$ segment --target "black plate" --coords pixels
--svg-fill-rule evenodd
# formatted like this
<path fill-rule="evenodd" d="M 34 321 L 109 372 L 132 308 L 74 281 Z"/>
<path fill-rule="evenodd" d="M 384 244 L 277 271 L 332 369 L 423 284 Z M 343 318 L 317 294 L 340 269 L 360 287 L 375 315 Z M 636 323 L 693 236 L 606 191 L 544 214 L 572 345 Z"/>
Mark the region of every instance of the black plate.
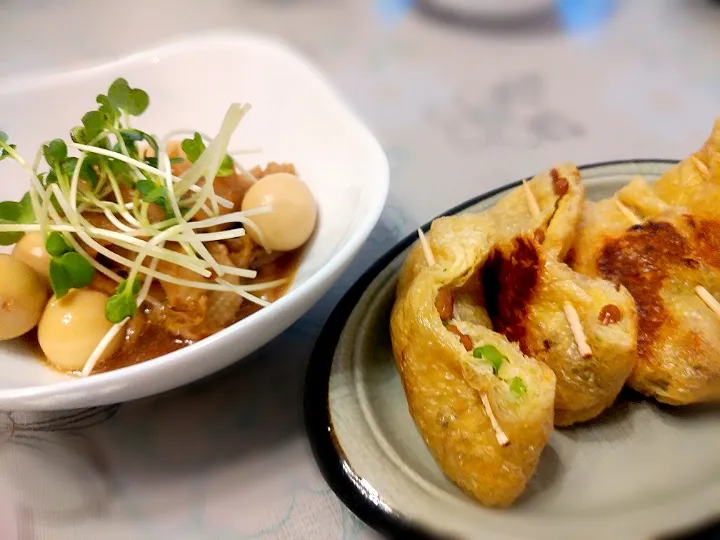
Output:
<path fill-rule="evenodd" d="M 305 426 L 314 456 L 320 470 L 329 485 L 345 505 L 359 518 L 369 526 L 389 538 L 440 540 L 439 538 L 422 530 L 391 509 L 378 498 L 378 494 L 366 488 L 352 469 L 335 438 L 328 401 L 329 379 L 335 350 L 346 322 L 361 296 L 378 274 L 400 254 L 416 241 L 417 233 L 411 233 L 387 252 L 364 273 L 342 298 L 329 317 L 319 336 L 309 362 L 305 380 L 304 407 Z M 422 226 L 422 230 L 427 232 L 434 219 L 455 214 L 509 189 L 521 185 L 522 179 L 469 200 L 447 211 Z M 720 539 L 720 524 L 707 527 L 682 536 L 673 537 L 677 540 L 703 540 Z M 678 160 L 656 159 L 622 160 L 590 164 L 579 167 L 580 170 L 607 165 L 618 165 L 652 161 L 664 164 L 675 164 Z"/>

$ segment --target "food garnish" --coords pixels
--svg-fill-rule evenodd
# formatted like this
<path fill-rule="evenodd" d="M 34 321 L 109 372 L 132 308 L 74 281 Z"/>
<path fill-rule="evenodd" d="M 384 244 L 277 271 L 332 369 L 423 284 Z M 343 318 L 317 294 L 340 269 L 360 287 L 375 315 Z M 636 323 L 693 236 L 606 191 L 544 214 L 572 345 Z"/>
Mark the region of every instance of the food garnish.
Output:
<path fill-rule="evenodd" d="M 480 396 L 485 411 L 490 420 L 493 429 L 495 433 L 498 444 L 505 446 L 509 444 L 509 439 L 499 424 L 493 412 L 488 399 L 486 393 L 482 392 Z M 422 230 L 418 228 L 418 233 L 427 265 L 431 267 L 435 265 L 435 260 L 428 242 Z M 475 349 L 465 346 L 467 350 L 473 350 L 473 355 L 476 359 L 475 351 L 480 351 L 482 357 L 482 350 L 490 350 L 486 347 L 480 347 Z M 452 326 L 460 336 L 461 341 L 471 341 L 469 337 L 463 335 L 453 324 Z M 498 356 L 500 354 L 493 346 L 489 349 L 494 349 Z M 449 324 L 446 328 L 451 329 Z"/>
<path fill-rule="evenodd" d="M 14 245 L 26 235 L 40 234 L 49 258 L 48 282 L 56 299 L 62 299 L 76 289 L 84 289 L 99 277 L 117 284 L 105 303 L 105 317 L 113 326 L 89 357 L 82 370 L 83 376 L 90 373 L 108 345 L 144 303 L 159 309 L 163 302 L 151 293 L 153 281 L 199 290 L 205 293 L 230 292 L 262 307 L 270 303 L 258 293 L 281 286 L 284 280 L 246 283 L 259 275 L 256 268 L 228 264 L 209 251 L 210 243 L 238 240 L 251 230 L 253 243 L 270 251 L 261 228 L 253 222 L 253 217 L 273 212 L 272 206 L 247 208 L 215 192 L 215 181 L 235 175 L 250 186 L 259 180 L 228 154 L 229 140 L 251 107 L 247 104 L 234 103 L 229 106 L 216 137 L 212 139 L 196 131 L 176 130 L 160 138 L 133 126 L 134 119 L 144 113 L 150 102 L 148 94 L 119 77 L 96 100 L 97 107 L 82 115 L 80 125 L 71 129 L 69 139 L 56 138 L 41 145 L 31 160 L 23 157 L 6 132 L 0 131 L 0 160 L 14 160 L 29 177 L 29 191 L 18 201 L 0 202 L 0 245 Z M 310 194 L 310 208 L 302 238 L 295 237 L 292 249 L 306 242 L 315 225 L 314 202 Z M 170 145 L 182 136 L 180 156 L 170 152 Z M 170 273 L 158 262 L 169 263 L 184 271 Z M 182 162 L 182 172 L 173 168 Z"/>

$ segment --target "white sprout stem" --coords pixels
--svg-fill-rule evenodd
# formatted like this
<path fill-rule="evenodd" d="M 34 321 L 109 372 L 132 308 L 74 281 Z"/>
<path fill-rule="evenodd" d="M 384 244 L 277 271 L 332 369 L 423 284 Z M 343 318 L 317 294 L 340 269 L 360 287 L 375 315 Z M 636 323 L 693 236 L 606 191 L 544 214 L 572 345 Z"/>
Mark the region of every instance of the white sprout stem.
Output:
<path fill-rule="evenodd" d="M 130 319 L 129 317 L 118 323 L 113 325 L 100 342 L 88 359 L 81 372 L 81 376 L 86 377 L 90 375 L 107 348 L 112 341 Z M 149 299 L 149 289 L 153 279 L 149 277 L 145 281 L 139 294 L 136 300 L 136 307 L 139 308 L 145 300 Z M 154 270 L 158 263 L 158 259 L 153 259 L 150 264 L 150 268 Z"/>
<path fill-rule="evenodd" d="M 157 176 L 163 176 L 162 171 L 145 163 L 130 157 L 125 154 L 116 152 L 95 146 L 91 146 L 79 143 L 68 143 L 68 147 L 74 148 L 83 152 L 101 155 L 122 161 L 129 165 L 135 166 L 136 168 L 147 172 Z"/>
<path fill-rule="evenodd" d="M 249 293 L 244 287 L 240 286 L 233 285 L 226 281 L 221 278 L 216 279 L 217 283 L 227 288 L 220 290 L 225 290 L 232 291 L 242 297 L 263 307 L 266 307 L 270 305 L 270 302 Z"/>
<path fill-rule="evenodd" d="M 103 213 L 111 223 L 120 230 L 126 233 L 134 233 L 137 229 L 126 224 L 120 221 L 109 208 L 105 207 L 103 209 Z"/>
<path fill-rule="evenodd" d="M 4 145 L 3 148 L 11 158 L 15 160 L 29 175 L 30 179 L 30 187 L 29 192 L 34 214 L 39 217 L 41 214 L 41 204 L 38 198 L 40 192 L 45 193 L 45 189 L 37 176 L 37 167 L 40 161 L 40 156 L 42 156 L 42 148 L 40 148 L 36 154 L 35 162 L 32 167 L 28 165 L 26 161 L 11 147 L 8 145 Z"/>
<path fill-rule="evenodd" d="M 255 148 L 247 148 L 243 149 L 241 148 L 229 150 L 226 153 L 231 156 L 238 155 L 247 155 L 260 153 L 264 150 L 259 147 Z"/>
<path fill-rule="evenodd" d="M 77 216 L 71 213 L 68 204 L 58 186 L 53 184 L 52 188 L 60 204 L 74 228 L 73 232 L 78 235 L 83 242 L 96 251 L 111 260 L 126 267 L 131 268 L 136 264 L 134 262 L 108 249 L 96 241 L 86 232 Z M 139 272 L 157 279 L 180 285 L 201 289 L 218 290 L 211 287 L 206 287 L 204 283 L 200 281 L 188 280 L 182 280 L 161 272 L 158 272 L 144 266 L 140 266 L 138 270 Z M 222 266 L 221 270 L 223 274 L 238 275 L 244 277 L 253 278 L 258 274 L 252 270 L 242 269 Z"/>
<path fill-rule="evenodd" d="M 235 166 L 239 169 L 241 173 L 245 178 L 250 180 L 254 183 L 258 183 L 258 178 L 257 178 L 237 160 L 233 159 Z"/>
<path fill-rule="evenodd" d="M 250 109 L 249 105 L 242 105 L 235 103 L 228 108 L 217 137 L 211 142 L 203 153 L 189 169 L 182 174 L 182 179 L 176 186 L 176 192 L 181 196 L 204 175 L 208 178 L 214 179 L 224 156 L 227 147 L 231 137 L 238 125 Z"/>
<path fill-rule="evenodd" d="M 77 195 L 79 183 L 80 175 L 80 170 L 83 163 L 87 155 L 88 154 L 82 152 L 76 163 L 71 180 L 70 193 L 70 204 L 73 209 L 77 211 Z"/>
<path fill-rule="evenodd" d="M 206 133 L 201 131 L 185 128 L 173 130 L 165 134 L 160 143 L 161 147 L 165 147 L 168 143 L 176 137 L 189 135 L 192 136 L 197 132 L 207 144 L 213 142 L 213 138 Z M 256 148 L 242 148 L 227 150 L 226 154 L 231 155 L 243 155 L 254 154 L 262 152 L 262 148 L 258 147 Z"/>
<path fill-rule="evenodd" d="M 130 157 L 124 154 L 101 148 L 78 143 L 67 143 L 68 148 L 74 148 L 83 152 L 101 155 L 122 161 L 139 169 L 160 177 L 164 177 L 164 172 L 143 162 Z M 217 204 L 229 208 L 233 208 L 233 203 L 221 197 L 215 196 Z M 172 176 L 173 180 L 179 184 L 182 181 L 180 177 Z M 200 191 L 199 186 L 194 189 L 188 187 L 194 191 Z"/>
<path fill-rule="evenodd" d="M 86 362 L 80 374 L 83 377 L 87 377 L 92 371 L 109 345 L 115 338 L 129 320 L 127 317 L 125 320 L 112 326 L 110 330 L 105 335 L 98 344 Z"/>
<path fill-rule="evenodd" d="M 87 253 L 87 252 L 75 239 L 70 233 L 63 233 L 63 236 L 68 243 L 80 254 L 89 261 L 93 268 L 104 275 L 117 283 L 123 280 L 119 275 L 110 269 L 99 263 Z M 50 214 L 53 220 L 57 223 L 63 222 L 55 209 L 52 205 L 49 209 Z M 154 302 L 156 306 L 159 303 Z"/>
<path fill-rule="evenodd" d="M 180 211 L 173 184 L 170 165 L 168 156 L 164 153 L 163 158 L 163 163 L 166 170 L 164 174 L 168 195 L 173 211 L 177 217 L 182 230 L 187 231 L 187 219 Z M 226 273 L 221 266 L 215 260 L 202 242 L 192 239 L 186 240 L 204 260 L 208 262 L 219 277 Z M 193 230 L 189 229 L 190 234 L 193 235 Z"/>
<path fill-rule="evenodd" d="M 214 192 L 214 181 L 207 181 L 206 179 L 191 209 L 185 214 L 184 218 L 187 220 L 191 220 L 199 211 L 205 207 L 207 201 Z M 213 213 L 209 213 L 208 215 L 219 215 L 218 211 Z"/>
<path fill-rule="evenodd" d="M 210 272 L 205 270 L 210 266 L 205 260 L 198 258 L 185 241 L 187 237 L 181 234 L 171 239 L 186 247 L 187 256 L 165 248 L 156 247 L 149 252 L 149 256 L 156 257 L 166 261 L 180 265 L 205 277 L 210 277 Z M 90 237 L 114 242 L 116 245 L 138 253 L 147 243 L 146 241 L 136 238 L 129 233 L 121 233 L 101 228 L 86 226 L 85 231 Z M 195 234 L 194 239 L 204 241 L 215 241 L 242 237 L 246 232 L 242 229 L 231 229 L 231 230 L 214 233 L 203 233 Z M 32 232 L 42 230 L 39 224 L 0 224 L 0 232 Z M 220 265 L 224 273 L 250 278 L 256 277 L 256 271 L 228 266 Z M 59 222 L 55 225 L 49 225 L 47 230 L 70 234 L 76 232 L 77 227 Z M 144 234 L 144 231 L 136 230 L 132 234 Z M 85 219 L 79 216 L 80 223 L 85 223 Z"/>
<path fill-rule="evenodd" d="M 289 278 L 283 278 L 267 282 L 256 283 L 249 285 L 242 285 L 243 290 L 250 292 L 253 291 L 263 290 L 278 287 L 287 283 Z"/>
<path fill-rule="evenodd" d="M 82 241 L 94 250 L 117 263 L 130 268 L 134 267 L 134 262 L 108 249 L 93 239 L 85 230 L 76 215 L 72 214 L 67 202 L 55 183 L 52 187 L 61 206 L 67 217 L 75 228 L 74 233 L 78 235 Z M 143 266 L 138 270 L 144 274 L 165 281 L 173 282 L 175 278 L 163 273 L 154 271 Z M 201 283 L 199 282 L 187 281 L 190 283 Z M 193 285 L 187 285 L 192 287 Z"/>
<path fill-rule="evenodd" d="M 244 224 L 249 221 L 250 217 L 267 213 L 272 212 L 272 206 L 263 206 L 253 209 L 240 212 L 236 212 L 202 220 L 195 221 L 186 223 L 188 227 L 194 229 L 210 228 L 219 225 L 231 223 Z"/>
<path fill-rule="evenodd" d="M 110 168 L 106 166 L 105 171 L 108 178 L 111 190 L 116 199 L 116 201 L 120 215 L 132 226 L 139 227 L 140 225 L 139 221 L 131 214 L 127 211 L 119 184 L 114 174 Z"/>
<path fill-rule="evenodd" d="M 180 225 L 178 225 L 169 228 L 151 239 L 138 253 L 132 266 L 131 266 L 128 278 L 128 283 L 132 283 L 135 279 L 144 260 L 152 249 L 170 238 L 181 229 Z"/>
<path fill-rule="evenodd" d="M 218 241 L 232 239 L 242 237 L 245 233 L 245 229 L 232 229 L 213 233 L 197 233 L 193 236 L 195 240 L 199 240 L 203 242 L 214 241 Z"/>

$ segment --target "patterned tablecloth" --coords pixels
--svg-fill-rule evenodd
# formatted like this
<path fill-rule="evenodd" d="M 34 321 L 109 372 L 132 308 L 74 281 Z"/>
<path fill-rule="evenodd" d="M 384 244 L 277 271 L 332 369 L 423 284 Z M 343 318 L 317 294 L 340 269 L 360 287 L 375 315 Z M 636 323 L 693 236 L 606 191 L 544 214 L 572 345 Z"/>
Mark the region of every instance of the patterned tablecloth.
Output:
<path fill-rule="evenodd" d="M 165 538 L 362 540 L 375 536 L 343 507 L 317 472 L 304 434 L 301 406 L 303 378 L 312 344 L 332 306 L 358 275 L 397 240 L 434 215 L 470 197 L 565 159 L 580 163 L 634 157 L 681 157 L 700 144 L 720 109 L 720 71 L 716 60 L 720 44 L 720 7 L 709 0 L 636 0 L 616 1 L 580 0 L 516 3 L 514 18 L 505 18 L 501 9 L 512 2 L 420 0 L 165 0 L 110 3 L 87 0 L 0 0 L 0 76 L 115 57 L 182 34 L 221 28 L 266 31 L 292 43 L 319 64 L 345 94 L 383 143 L 392 165 L 392 188 L 384 215 L 350 271 L 312 311 L 279 338 L 236 366 L 188 387 L 136 402 L 90 410 L 40 414 L 0 412 L 0 539 L 128 539 Z M 451 10 L 474 4 L 476 15 L 456 17 Z"/>

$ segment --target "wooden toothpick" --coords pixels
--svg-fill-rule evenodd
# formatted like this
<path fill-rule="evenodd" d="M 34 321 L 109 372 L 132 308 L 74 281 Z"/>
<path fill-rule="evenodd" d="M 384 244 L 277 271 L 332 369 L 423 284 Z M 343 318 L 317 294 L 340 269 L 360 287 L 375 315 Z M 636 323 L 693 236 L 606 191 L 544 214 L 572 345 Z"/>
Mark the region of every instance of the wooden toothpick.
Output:
<path fill-rule="evenodd" d="M 700 297 L 707 306 L 710 309 L 720 318 L 720 303 L 715 298 L 707 289 L 702 286 L 698 285 L 695 289 L 696 294 Z"/>
<path fill-rule="evenodd" d="M 488 416 L 495 434 L 497 441 L 501 446 L 505 446 L 510 443 L 509 439 L 498 423 L 496 418 L 493 412 L 488 398 L 485 393 L 481 393 L 481 399 L 485 411 Z"/>
<path fill-rule="evenodd" d="M 592 351 L 589 345 L 584 331 L 581 324 L 578 313 L 571 303 L 566 301 L 563 305 L 566 318 L 569 324 L 579 351 L 582 357 L 585 358 L 592 356 Z"/>
<path fill-rule="evenodd" d="M 419 227 L 417 231 L 418 232 L 419 238 L 424 254 L 428 266 L 434 266 L 435 262 L 434 256 L 428 242 L 426 237 L 423 232 Z"/>
<path fill-rule="evenodd" d="M 522 183 L 523 187 L 532 216 L 536 217 L 540 215 L 540 209 L 536 199 L 530 188 L 528 182 L 523 178 Z"/>
<path fill-rule="evenodd" d="M 635 225 L 641 224 L 642 222 L 637 216 L 636 214 L 632 212 L 629 208 L 618 199 L 614 198 L 615 204 L 620 212 L 630 221 Z"/>
<path fill-rule="evenodd" d="M 485 393 L 480 393 L 481 400 L 484 410 L 489 418 L 497 440 L 501 446 L 505 446 L 509 444 L 509 439 L 499 424 L 491 408 L 488 397 Z M 421 229 L 418 229 L 418 234 L 425 258 L 426 262 L 429 266 L 434 266 L 435 262 L 434 256 L 425 236 Z"/>

